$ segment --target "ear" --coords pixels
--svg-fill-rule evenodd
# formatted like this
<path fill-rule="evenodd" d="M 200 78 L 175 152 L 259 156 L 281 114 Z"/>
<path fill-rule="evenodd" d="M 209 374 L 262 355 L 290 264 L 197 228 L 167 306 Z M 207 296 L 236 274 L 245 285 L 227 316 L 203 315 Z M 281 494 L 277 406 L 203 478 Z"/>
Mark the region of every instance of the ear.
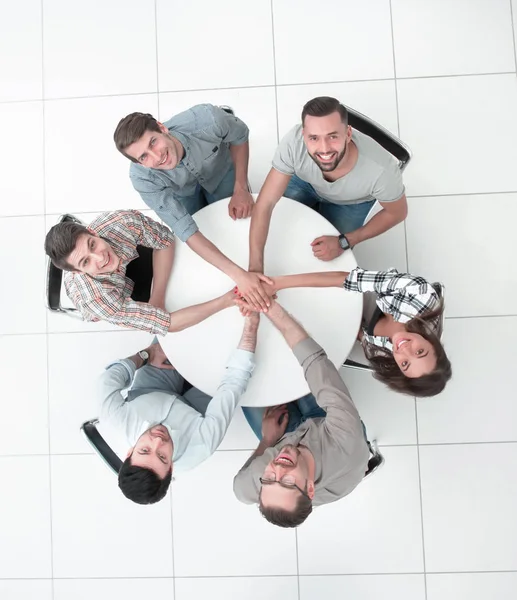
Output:
<path fill-rule="evenodd" d="M 130 447 L 126 455 L 126 459 L 130 457 L 133 452 L 134 448 L 135 447 Z"/>
<path fill-rule="evenodd" d="M 353 131 L 351 126 L 349 124 L 347 127 L 347 131 L 346 138 L 347 136 L 347 141 L 349 141 L 351 140 Z"/>
<path fill-rule="evenodd" d="M 310 480 L 308 480 L 307 483 L 307 493 L 310 499 L 312 500 L 314 496 L 315 490 L 314 481 Z"/>
<path fill-rule="evenodd" d="M 164 133 L 168 134 L 169 132 L 168 128 L 162 123 L 158 121 L 157 122 L 159 127 L 162 133 Z"/>

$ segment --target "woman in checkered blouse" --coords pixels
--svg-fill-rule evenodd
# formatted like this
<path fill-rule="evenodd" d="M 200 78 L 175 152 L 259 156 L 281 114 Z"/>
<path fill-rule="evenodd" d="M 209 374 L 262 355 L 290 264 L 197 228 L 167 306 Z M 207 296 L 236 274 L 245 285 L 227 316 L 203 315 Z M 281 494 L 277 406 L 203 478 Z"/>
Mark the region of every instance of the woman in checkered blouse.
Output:
<path fill-rule="evenodd" d="M 357 292 L 374 297 L 373 310 L 368 310 L 368 302 L 364 302 L 363 322 L 358 335 L 373 369 L 375 377 L 395 391 L 419 397 L 434 396 L 443 390 L 452 373 L 451 366 L 440 339 L 444 308 L 441 284 L 432 284 L 423 278 L 409 274 L 399 273 L 394 269 L 387 271 L 367 271 L 358 267 L 351 272 L 324 272 L 273 277 L 274 284 L 270 290 L 272 294 L 282 289 L 297 287 L 341 287 L 350 292 Z M 243 308 L 247 306 L 241 299 L 237 303 Z"/>

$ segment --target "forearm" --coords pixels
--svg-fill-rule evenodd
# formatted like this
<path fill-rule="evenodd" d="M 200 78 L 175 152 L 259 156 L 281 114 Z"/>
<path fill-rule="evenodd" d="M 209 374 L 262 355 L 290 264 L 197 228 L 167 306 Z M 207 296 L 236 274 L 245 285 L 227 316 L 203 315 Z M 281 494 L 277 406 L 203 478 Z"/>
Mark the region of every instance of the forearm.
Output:
<path fill-rule="evenodd" d="M 255 352 L 256 346 L 258 327 L 258 323 L 252 323 L 249 318 L 246 318 L 244 327 L 242 335 L 239 343 L 238 348 L 244 350 L 251 352 Z"/>
<path fill-rule="evenodd" d="M 264 249 L 268 234 L 271 217 L 274 205 L 260 204 L 257 200 L 251 219 L 249 238 L 249 271 L 264 272 Z"/>
<path fill-rule="evenodd" d="M 303 340 L 309 337 L 307 333 L 299 323 L 276 302 L 274 302 L 266 314 L 267 318 L 269 318 L 275 326 L 282 334 L 291 349 Z"/>
<path fill-rule="evenodd" d="M 170 318 L 169 332 L 178 332 L 197 324 L 220 311 L 231 306 L 230 302 L 226 294 L 207 302 L 191 306 L 171 313 Z"/>
<path fill-rule="evenodd" d="M 172 244 L 163 250 L 153 250 L 153 270 L 152 293 L 152 297 L 164 300 L 167 286 L 171 272 L 172 266 L 174 259 L 175 246 Z"/>
<path fill-rule="evenodd" d="M 187 245 L 202 258 L 226 274 L 234 281 L 238 275 L 245 271 L 237 265 L 223 254 L 217 247 L 200 232 L 198 231 L 187 239 Z"/>
<path fill-rule="evenodd" d="M 249 149 L 249 142 L 237 145 L 230 145 L 230 152 L 234 166 L 235 174 L 235 182 L 234 189 L 248 189 L 248 175 Z"/>
<path fill-rule="evenodd" d="M 407 214 L 407 210 L 399 210 L 392 212 L 384 209 L 379 212 L 369 221 L 361 227 L 352 232 L 346 234 L 346 237 L 351 246 L 355 246 L 359 243 L 377 236 L 385 232 L 404 220 Z"/>
<path fill-rule="evenodd" d="M 320 272 L 318 273 L 308 273 L 282 276 L 274 277 L 276 291 L 277 290 L 301 287 L 342 287 L 345 280 L 349 273 L 347 272 Z"/>

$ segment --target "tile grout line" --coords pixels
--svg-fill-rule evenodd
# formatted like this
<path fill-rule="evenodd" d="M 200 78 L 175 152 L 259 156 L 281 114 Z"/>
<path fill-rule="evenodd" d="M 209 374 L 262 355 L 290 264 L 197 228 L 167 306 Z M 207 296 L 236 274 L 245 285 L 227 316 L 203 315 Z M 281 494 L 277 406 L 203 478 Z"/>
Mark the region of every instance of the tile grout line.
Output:
<path fill-rule="evenodd" d="M 174 538 L 174 526 L 173 521 L 174 523 L 173 510 L 173 499 L 172 495 L 171 486 L 169 488 L 169 503 L 170 507 L 171 529 L 171 552 L 173 581 L 172 586 L 173 584 L 173 590 L 174 598 L 176 598 L 176 593 L 175 582 L 176 578 L 175 565 Z"/>
<path fill-rule="evenodd" d="M 408 195 L 407 199 L 428 198 L 436 198 L 460 196 L 474 196 L 497 195 L 504 195 L 517 194 L 517 190 L 507 190 L 503 191 L 466 192 L 429 194 L 417 195 Z M 10 214 L 0 215 L 0 219 L 19 218 L 50 217 L 59 216 L 63 213 L 59 212 L 52 212 L 48 213 L 17 214 Z M 73 210 L 74 215 L 79 215 L 104 212 L 101 210 L 83 210 L 77 211 Z M 147 208 L 133 208 L 144 213 L 153 211 Z"/>
<path fill-rule="evenodd" d="M 158 120 L 162 120 L 160 113 L 160 95 L 159 72 L 159 57 L 158 34 L 158 14 L 157 16 L 158 9 L 157 4 L 157 0 L 154 0 L 154 9 L 155 39 L 155 49 L 156 71 L 156 81 L 157 107 L 158 115 L 157 113 Z"/>
<path fill-rule="evenodd" d="M 397 121 L 397 134 L 399 139 L 401 139 L 400 128 L 400 117 L 398 93 L 397 76 L 396 62 L 395 41 L 394 29 L 393 24 L 392 1 L 389 1 L 390 17 L 390 23 L 392 42 L 392 52 L 394 76 L 394 83 L 395 97 Z M 407 235 L 407 218 L 405 218 L 403 224 L 405 247 L 406 268 L 406 272 L 410 272 L 409 265 L 409 259 Z"/>
<path fill-rule="evenodd" d="M 517 36 L 516 38 L 517 33 L 515 29 L 514 21 L 513 8 L 513 4 L 512 0 L 508 0 L 510 8 L 510 16 L 513 39 L 514 59 L 516 70 L 516 75 L 517 73 Z"/>
<path fill-rule="evenodd" d="M 414 397 L 416 434 L 417 448 L 418 478 L 421 521 L 422 549 L 422 553 L 424 576 L 424 594 L 425 600 L 427 600 L 428 595 L 427 584 L 427 575 L 426 565 L 425 544 L 424 523 L 423 512 L 423 504 L 422 485 L 421 474 L 420 451 L 420 445 L 418 421 L 418 405 L 416 397 L 415 399 Z"/>
<path fill-rule="evenodd" d="M 412 572 L 372 572 L 350 573 L 311 573 L 302 575 L 302 577 L 358 577 L 381 576 L 403 576 L 424 575 L 423 571 L 414 571 Z M 293 578 L 297 575 L 287 574 L 267 574 L 263 575 L 249 574 L 241 574 L 237 575 L 190 575 L 176 577 L 179 579 L 187 580 L 192 579 L 247 579 L 251 578 L 255 579 L 270 578 Z M 154 580 L 173 579 L 169 576 L 139 576 L 125 575 L 123 576 L 104 577 L 94 576 L 68 577 L 56 577 L 55 580 L 64 581 L 89 580 L 98 580 L 102 581 L 117 580 Z M 517 573 L 517 570 L 480 570 L 478 571 L 431 571 L 427 574 L 434 575 L 451 575 L 474 574 L 492 574 Z M 0 581 L 47 581 L 52 578 L 47 577 L 36 577 L 32 578 L 14 577 L 0 577 Z"/>
<path fill-rule="evenodd" d="M 54 598 L 54 559 L 53 536 L 53 508 L 52 485 L 52 465 L 51 442 L 50 388 L 50 379 L 49 372 L 50 368 L 49 351 L 49 340 L 48 331 L 49 327 L 48 310 L 45 310 L 45 343 L 46 353 L 47 415 L 48 468 L 49 499 L 50 543 L 50 561 L 51 583 L 51 597 Z M 42 164 L 43 204 L 45 215 L 47 211 L 46 198 L 46 122 L 45 118 L 46 110 L 45 102 L 41 102 L 42 118 Z M 40 0 L 41 16 L 41 75 L 42 79 L 41 84 L 42 94 L 45 98 L 45 72 L 44 49 L 44 37 L 45 33 L 44 20 L 44 0 Z M 43 222 L 43 232 L 46 236 L 46 220 L 44 217 Z"/>
<path fill-rule="evenodd" d="M 276 86 L 281 87 L 311 86 L 347 83 L 363 83 L 374 82 L 393 81 L 393 77 L 365 79 L 340 80 L 309 82 L 300 82 L 276 84 L 267 84 L 236 86 L 229 86 L 221 88 L 203 88 L 164 90 L 158 93 L 167 94 L 176 94 L 197 92 L 267 88 Z M 142 92 L 136 92 L 113 94 L 102 94 L 86 96 L 64 96 L 49 98 L 35 98 L 12 100 L 6 100 L 0 101 L 0 104 L 5 104 L 35 102 L 47 102 L 88 99 L 134 96 L 154 94 L 158 92 L 147 91 Z M 470 73 L 446 75 L 433 75 L 402 77 L 396 78 L 400 81 L 430 79 L 443 79 L 473 77 L 499 76 L 504 75 L 515 75 L 515 71 L 505 71 L 501 72 Z"/>
<path fill-rule="evenodd" d="M 270 0 L 271 19 L 272 39 L 273 52 L 274 82 L 275 107 L 276 117 L 276 126 L 277 144 L 279 144 L 279 127 L 278 104 L 278 87 L 277 83 L 276 60 L 275 30 L 274 27 L 274 13 L 273 0 Z"/>

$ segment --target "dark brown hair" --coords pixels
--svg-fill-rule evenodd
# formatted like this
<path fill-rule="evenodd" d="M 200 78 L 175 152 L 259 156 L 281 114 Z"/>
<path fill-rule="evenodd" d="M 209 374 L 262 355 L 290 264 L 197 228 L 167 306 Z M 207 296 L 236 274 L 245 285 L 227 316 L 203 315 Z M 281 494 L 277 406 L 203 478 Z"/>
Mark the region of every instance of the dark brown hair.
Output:
<path fill-rule="evenodd" d="M 127 147 L 136 142 L 143 136 L 146 131 L 152 131 L 161 133 L 158 121 L 151 115 L 146 113 L 134 112 L 123 118 L 118 124 L 114 133 L 114 139 L 117 149 L 125 156 L 133 162 L 137 163 L 139 161 L 128 155 L 125 151 Z"/>
<path fill-rule="evenodd" d="M 307 115 L 317 117 L 328 116 L 334 112 L 338 112 L 344 125 L 348 126 L 348 112 L 345 106 L 336 99 L 335 98 L 323 96 L 324 97 L 317 97 L 309 101 L 304 105 L 301 116 L 302 125 L 304 125 L 305 118 Z"/>
<path fill-rule="evenodd" d="M 67 259 L 75 247 L 80 236 L 88 233 L 87 229 L 84 225 L 74 222 L 69 221 L 56 224 L 49 231 L 46 236 L 45 243 L 45 251 L 54 265 L 60 269 L 67 271 L 75 271 L 74 267 L 67 262 Z"/>
<path fill-rule="evenodd" d="M 364 346 L 366 356 L 373 368 L 374 377 L 385 384 L 394 391 L 418 397 L 430 397 L 441 393 L 452 376 L 451 364 L 438 336 L 433 329 L 432 324 L 437 322 L 443 314 L 444 308 L 443 300 L 437 308 L 412 319 L 404 325 L 409 333 L 417 333 L 431 343 L 436 356 L 436 366 L 432 372 L 416 378 L 409 378 L 401 371 L 392 354 L 388 349 L 382 348 L 366 342 Z"/>
<path fill-rule="evenodd" d="M 170 485 L 172 477 L 172 468 L 162 480 L 153 470 L 131 464 L 131 455 L 122 464 L 118 477 L 118 483 L 121 490 L 126 497 L 136 503 L 145 505 L 156 503 L 164 498 Z"/>
<path fill-rule="evenodd" d="M 262 503 L 261 497 L 259 494 L 259 509 L 263 517 L 271 523 L 284 528 L 293 528 L 298 526 L 303 523 L 312 511 L 312 500 L 308 497 L 301 493 L 299 493 L 298 501 L 293 511 L 289 511 L 280 507 L 265 507 Z"/>

